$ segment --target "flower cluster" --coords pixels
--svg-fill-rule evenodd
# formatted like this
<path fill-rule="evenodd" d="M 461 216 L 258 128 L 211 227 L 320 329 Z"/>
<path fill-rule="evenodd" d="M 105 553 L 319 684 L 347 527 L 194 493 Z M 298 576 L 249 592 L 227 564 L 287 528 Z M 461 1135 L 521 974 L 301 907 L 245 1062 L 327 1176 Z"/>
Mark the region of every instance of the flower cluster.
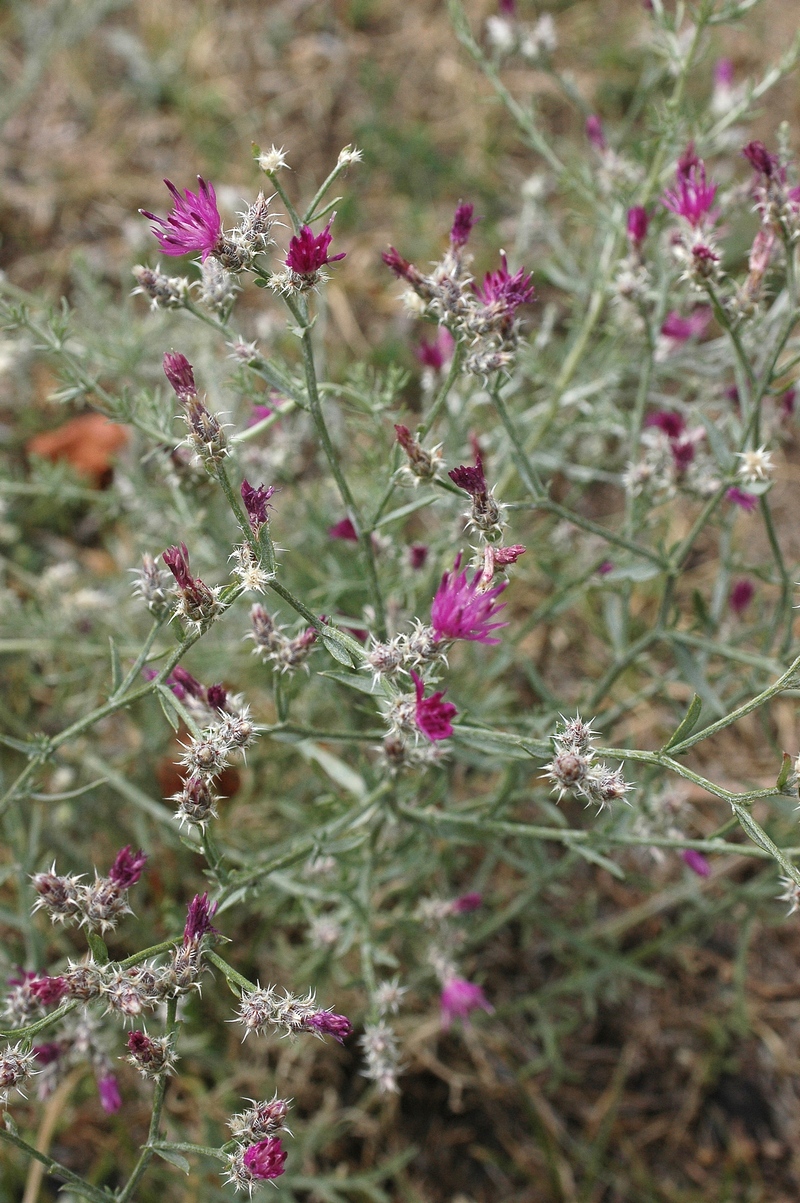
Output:
<path fill-rule="evenodd" d="M 107 875 L 103 877 L 96 875 L 94 883 L 85 884 L 79 876 L 55 874 L 55 863 L 50 871 L 36 874 L 31 880 L 38 897 L 33 910 L 42 908 L 48 911 L 53 923 L 77 923 L 90 931 L 102 933 L 113 929 L 124 914 L 132 913 L 128 901 L 128 889 L 139 881 L 147 858 L 143 852 L 133 853 L 130 846 L 126 846 L 118 854 Z"/>
<path fill-rule="evenodd" d="M 476 285 L 468 273 L 464 252 L 472 221 L 471 211 L 467 220 L 458 216 L 467 206 L 459 206 L 449 247 L 441 261 L 426 275 L 392 248 L 383 255 L 383 260 L 393 273 L 409 285 L 411 306 L 420 314 L 444 326 L 459 340 L 466 341 L 470 348 L 464 360 L 464 370 L 471 374 L 484 375 L 511 365 L 518 342 L 517 311 L 521 306 L 532 303 L 535 297 L 530 275 L 521 268 L 513 274 L 509 271 L 505 253 L 501 253 L 501 266 L 497 271 L 487 273 L 481 285 Z"/>
<path fill-rule="evenodd" d="M 228 1179 L 238 1190 L 246 1189 L 252 1194 L 253 1190 L 260 1181 L 272 1180 L 283 1173 L 286 1154 L 282 1147 L 280 1135 L 287 1132 L 284 1121 L 289 1109 L 289 1102 L 275 1095 L 272 1100 L 261 1102 L 253 1100 L 250 1108 L 233 1116 L 228 1124 L 237 1143 L 236 1149 L 229 1154 Z"/>
<path fill-rule="evenodd" d="M 171 798 L 178 804 L 176 815 L 181 825 L 188 823 L 203 827 L 217 815 L 216 806 L 220 798 L 214 791 L 214 779 L 226 768 L 237 752 L 243 756 L 257 734 L 256 728 L 249 715 L 249 708 L 238 699 L 230 697 L 222 687 L 213 687 L 208 692 L 217 703 L 215 720 L 203 728 L 197 737 L 191 737 L 184 746 L 181 761 L 186 773 L 181 790 Z M 221 693 L 211 693 L 214 688 Z"/>
<path fill-rule="evenodd" d="M 194 451 L 199 461 L 211 471 L 226 458 L 229 450 L 223 428 L 217 416 L 209 411 L 197 393 L 192 366 L 183 354 L 168 351 L 163 358 L 164 373 L 172 386 L 181 405 L 188 432 L 188 444 Z"/>
<path fill-rule="evenodd" d="M 310 1032 L 320 1038 L 327 1034 L 332 1035 L 339 1044 L 352 1033 L 351 1024 L 346 1017 L 317 1006 L 313 992 L 303 998 L 291 994 L 287 991 L 280 995 L 274 987 L 257 987 L 242 993 L 237 1019 L 245 1027 L 245 1038 L 250 1033 L 265 1034 L 268 1028 L 288 1036 L 294 1036 L 302 1032 Z"/>
<path fill-rule="evenodd" d="M 545 776 L 551 780 L 560 800 L 565 794 L 569 792 L 602 810 L 616 801 L 623 800 L 632 787 L 624 780 L 621 768 L 611 769 L 604 763 L 595 761 L 594 734 L 590 723 L 585 723 L 578 714 L 573 720 L 562 719 L 562 726 L 552 738 L 554 757 L 545 767 Z"/>
<path fill-rule="evenodd" d="M 678 411 L 662 410 L 648 416 L 641 438 L 643 456 L 636 462 L 629 464 L 623 478 L 626 489 L 634 496 L 644 495 L 657 500 L 674 496 L 679 491 L 702 497 L 712 494 L 719 488 L 720 482 L 715 463 L 705 448 L 706 432 L 704 426 L 688 427 L 682 415 Z"/>
<path fill-rule="evenodd" d="M 302 667 L 307 667 L 307 661 L 318 636 L 317 630 L 313 627 L 307 627 L 297 635 L 291 638 L 284 634 L 264 608 L 258 604 L 253 606 L 250 613 L 251 629 L 247 637 L 253 640 L 255 645 L 253 653 L 282 673 L 293 672 Z"/>
<path fill-rule="evenodd" d="M 271 242 L 271 230 L 276 218 L 268 211 L 270 202 L 262 192 L 240 217 L 240 222 L 228 235 L 224 234 L 214 187 L 198 176 L 198 193 L 185 190 L 183 196 L 171 181 L 164 180 L 173 200 L 173 209 L 165 219 L 145 210 L 139 210 L 143 215 L 155 223 L 152 230 L 164 255 L 175 257 L 200 251 L 202 263 L 213 257 L 225 271 L 238 272 L 251 267 L 256 257 L 267 249 Z"/>
<path fill-rule="evenodd" d="M 168 548 L 162 553 L 161 558 L 174 577 L 178 602 L 174 613 L 190 626 L 199 631 L 206 629 L 225 609 L 225 605 L 220 596 L 221 590 L 220 586 L 210 587 L 199 578 L 195 578 L 191 573 L 188 550 L 185 542 Z"/>

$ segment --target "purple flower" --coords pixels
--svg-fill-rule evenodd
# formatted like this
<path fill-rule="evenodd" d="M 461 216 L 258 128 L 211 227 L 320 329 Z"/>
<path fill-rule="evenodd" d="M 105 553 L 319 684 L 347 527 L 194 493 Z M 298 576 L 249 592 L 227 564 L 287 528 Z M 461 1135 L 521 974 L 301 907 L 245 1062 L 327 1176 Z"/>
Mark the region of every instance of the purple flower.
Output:
<path fill-rule="evenodd" d="M 755 587 L 752 581 L 746 578 L 742 578 L 734 583 L 729 598 L 729 605 L 731 609 L 737 616 L 741 616 L 747 608 L 752 600 L 755 593 Z"/>
<path fill-rule="evenodd" d="M 685 422 L 681 414 L 673 411 L 661 410 L 649 415 L 646 420 L 645 425 L 649 427 L 655 426 L 664 432 L 671 439 L 676 439 L 683 435 L 686 429 Z"/>
<path fill-rule="evenodd" d="M 190 571 L 188 550 L 184 542 L 165 550 L 162 554 L 162 559 L 172 573 L 180 589 L 191 589 L 195 583 Z"/>
<path fill-rule="evenodd" d="M 44 1006 L 49 1006 L 57 1003 L 69 993 L 69 984 L 66 979 L 60 976 L 46 976 L 33 980 L 29 985 L 30 993 Z"/>
<path fill-rule="evenodd" d="M 688 317 L 684 318 L 674 311 L 670 312 L 661 327 L 661 335 L 676 342 L 684 342 L 691 338 L 702 336 L 711 320 L 711 311 L 709 307 L 698 305 Z"/>
<path fill-rule="evenodd" d="M 641 206 L 634 206 L 628 210 L 627 217 L 627 233 L 630 240 L 637 248 L 640 247 L 647 235 L 649 224 L 649 217 L 646 209 Z"/>
<path fill-rule="evenodd" d="M 174 200 L 174 209 L 165 220 L 145 210 L 139 210 L 144 216 L 158 224 L 152 229 L 163 253 L 169 256 L 180 256 L 193 251 L 201 251 L 203 263 L 220 245 L 222 238 L 221 218 L 217 208 L 214 188 L 198 176 L 199 189 L 196 195 L 186 189 L 183 198 L 175 186 L 168 180 L 164 181 Z"/>
<path fill-rule="evenodd" d="M 459 487 L 474 497 L 486 497 L 487 487 L 480 454 L 477 453 L 475 466 L 460 466 L 448 472 L 450 479 Z"/>
<path fill-rule="evenodd" d="M 424 681 L 412 670 L 411 675 L 415 685 L 416 699 L 415 721 L 418 728 L 430 741 L 435 742 L 451 737 L 454 731 L 451 720 L 457 715 L 457 708 L 451 703 L 443 702 L 444 691 L 438 691 L 427 698 L 424 697 Z"/>
<path fill-rule="evenodd" d="M 184 945 L 197 942 L 205 935 L 211 933 L 216 933 L 217 929 L 212 926 L 211 921 L 217 909 L 218 903 L 209 903 L 208 894 L 206 892 L 201 896 L 197 894 L 189 905 L 187 919 L 184 930 L 183 941 Z"/>
<path fill-rule="evenodd" d="M 410 262 L 401 256 L 394 247 L 390 247 L 388 251 L 382 253 L 381 257 L 383 261 L 398 278 L 403 278 L 409 283 L 414 283 L 419 277 L 419 272 Z"/>
<path fill-rule="evenodd" d="M 334 217 L 330 217 L 325 229 L 316 237 L 310 227 L 306 225 L 302 226 L 300 232 L 291 238 L 285 263 L 295 274 L 308 277 L 312 276 L 327 264 L 343 259 L 346 256 L 344 252 L 332 257 L 327 254 L 332 238 L 329 231 Z"/>
<path fill-rule="evenodd" d="M 452 572 L 444 574 L 432 604 L 431 619 L 437 639 L 444 640 L 461 639 L 489 644 L 500 643 L 499 639 L 492 637 L 490 632 L 509 624 L 491 621 L 504 606 L 494 600 L 506 588 L 508 581 L 482 592 L 478 589 L 481 575 L 478 571 L 469 583 L 466 571 L 458 572 L 461 558 L 459 554 Z"/>
<path fill-rule="evenodd" d="M 476 891 L 471 891 L 455 899 L 452 904 L 453 911 L 457 914 L 465 914 L 470 913 L 478 909 L 482 905 L 483 897 L 481 893 Z"/>
<path fill-rule="evenodd" d="M 417 570 L 421 570 L 424 566 L 428 557 L 429 549 L 427 545 L 417 543 L 410 546 L 409 551 L 409 562 L 412 569 Z"/>
<path fill-rule="evenodd" d="M 40 1064 L 44 1066 L 51 1064 L 58 1060 L 61 1056 L 63 1051 L 61 1044 L 57 1042 L 48 1042 L 40 1045 L 34 1045 L 32 1050 Z"/>
<path fill-rule="evenodd" d="M 591 114 L 586 118 L 585 129 L 586 135 L 591 144 L 598 150 L 604 150 L 606 147 L 606 141 L 601 120 L 596 114 Z"/>
<path fill-rule="evenodd" d="M 331 1034 L 338 1043 L 342 1044 L 346 1038 L 352 1034 L 352 1025 L 347 1017 L 332 1012 L 328 1010 L 322 1010 L 310 1016 L 305 1022 L 304 1026 L 320 1035 Z"/>
<path fill-rule="evenodd" d="M 526 552 L 526 548 L 522 545 L 508 545 L 510 546 L 498 548 L 494 547 L 491 548 L 494 568 L 503 568 L 516 562 L 518 558 Z"/>
<path fill-rule="evenodd" d="M 185 402 L 190 398 L 197 395 L 197 391 L 194 378 L 192 366 L 184 355 L 174 352 L 166 352 L 163 357 L 163 369 L 168 381 L 181 401 Z"/>
<path fill-rule="evenodd" d="M 757 495 L 745 491 L 736 486 L 733 486 L 726 491 L 726 499 L 731 503 L 749 512 L 753 511 L 758 505 L 758 499 Z"/>
<path fill-rule="evenodd" d="M 244 478 L 241 487 L 241 496 L 252 528 L 255 533 L 268 521 L 269 500 L 275 493 L 275 486 L 265 487 L 261 485 L 255 488 Z"/>
<path fill-rule="evenodd" d="M 452 228 L 450 234 L 450 240 L 455 249 L 460 249 L 466 246 L 472 230 L 478 219 L 474 219 L 474 206 L 470 203 L 460 202 L 455 212 Z"/>
<path fill-rule="evenodd" d="M 98 1079 L 98 1088 L 101 1106 L 107 1114 L 114 1114 L 122 1107 L 122 1099 L 119 1091 L 116 1077 L 112 1073 L 108 1073 Z"/>
<path fill-rule="evenodd" d="M 422 339 L 419 345 L 415 350 L 415 354 L 420 363 L 436 371 L 441 371 L 445 365 L 451 360 L 455 342 L 449 331 L 444 327 L 440 327 L 435 340 L 431 344 Z"/>
<path fill-rule="evenodd" d="M 137 853 L 133 853 L 131 846 L 127 845 L 119 851 L 107 875 L 121 890 L 126 889 L 136 884 L 140 879 L 148 856 L 140 849 Z"/>
<path fill-rule="evenodd" d="M 694 849 L 685 849 L 682 853 L 682 858 L 687 866 L 696 874 L 701 877 L 706 878 L 710 875 L 711 869 L 708 861 L 700 852 Z"/>
<path fill-rule="evenodd" d="M 167 683 L 179 698 L 184 698 L 187 694 L 199 700 L 203 700 L 206 694 L 205 687 L 186 669 L 177 665 L 167 679 Z"/>
<path fill-rule="evenodd" d="M 243 1155 L 243 1165 L 253 1178 L 263 1180 L 275 1179 L 284 1173 L 284 1164 L 287 1156 L 279 1137 L 269 1137 L 247 1148 Z"/>
<path fill-rule="evenodd" d="M 694 459 L 696 451 L 695 443 L 692 438 L 688 438 L 670 440 L 670 449 L 677 473 L 684 473 Z"/>
<path fill-rule="evenodd" d="M 604 576 L 613 571 L 614 565 L 612 561 L 606 559 L 599 564 L 596 571 L 599 575 Z"/>
<path fill-rule="evenodd" d="M 328 535 L 332 538 L 355 542 L 358 542 L 358 535 L 351 519 L 346 517 L 334 525 L 328 528 Z"/>
<path fill-rule="evenodd" d="M 749 161 L 757 174 L 770 178 L 779 170 L 780 162 L 778 157 L 769 153 L 763 142 L 755 140 L 749 143 L 742 149 L 742 153 Z"/>
<path fill-rule="evenodd" d="M 261 404 L 253 404 L 251 416 L 247 423 L 248 427 L 254 426 L 272 415 L 274 411 L 270 406 Z"/>
<path fill-rule="evenodd" d="M 227 705 L 227 691 L 222 684 L 216 684 L 209 687 L 206 694 L 206 699 L 209 707 L 215 710 L 224 711 Z"/>
<path fill-rule="evenodd" d="M 456 1017 L 465 1021 L 473 1010 L 480 1009 L 492 1014 L 494 1009 L 487 1000 L 480 986 L 460 977 L 454 977 L 446 981 L 441 993 L 441 1001 L 442 1026 L 446 1031 Z"/>
<path fill-rule="evenodd" d="M 486 306 L 496 305 L 501 308 L 507 310 L 509 317 L 513 316 L 519 305 L 532 303 L 536 298 L 530 275 L 521 268 L 512 276 L 509 272 L 505 253 L 501 252 L 501 267 L 498 271 L 486 273 L 482 286 L 473 285 L 473 291 Z"/>
<path fill-rule="evenodd" d="M 710 212 L 716 195 L 717 185 L 707 183 L 705 164 L 694 157 L 692 149 L 693 162 L 684 168 L 685 159 L 679 163 L 674 190 L 665 192 L 662 201 L 665 208 L 686 219 L 692 228 L 696 229 Z"/>
<path fill-rule="evenodd" d="M 714 69 L 714 82 L 717 87 L 728 89 L 733 85 L 734 77 L 734 65 L 732 59 L 723 57 L 717 60 Z"/>

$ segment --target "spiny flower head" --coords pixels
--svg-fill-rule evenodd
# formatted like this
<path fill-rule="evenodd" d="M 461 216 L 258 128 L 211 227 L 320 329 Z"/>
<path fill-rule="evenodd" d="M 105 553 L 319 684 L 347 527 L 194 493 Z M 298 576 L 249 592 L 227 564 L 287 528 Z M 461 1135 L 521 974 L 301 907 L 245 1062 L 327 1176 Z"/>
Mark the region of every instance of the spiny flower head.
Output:
<path fill-rule="evenodd" d="M 192 365 L 183 354 L 175 352 L 166 352 L 163 357 L 163 369 L 167 379 L 180 401 L 185 402 L 190 398 L 197 395 Z"/>
<path fill-rule="evenodd" d="M 219 249 L 222 241 L 222 225 L 213 186 L 198 176 L 198 190 L 196 194 L 186 190 L 183 196 L 169 180 L 164 181 L 173 198 L 174 204 L 173 210 L 166 219 L 144 210 L 140 210 L 141 214 L 157 224 L 151 229 L 158 241 L 163 253 L 169 256 L 180 256 L 193 251 L 201 251 L 203 263 L 211 253 Z"/>
<path fill-rule="evenodd" d="M 253 1178 L 259 1180 L 268 1180 L 276 1178 L 284 1173 L 284 1165 L 287 1155 L 283 1148 L 279 1137 L 269 1137 L 247 1148 L 243 1155 L 243 1165 Z"/>
<path fill-rule="evenodd" d="M 29 986 L 30 992 L 42 1006 L 49 1006 L 59 1003 L 71 990 L 68 982 L 63 976 L 45 976 L 32 980 Z"/>
<path fill-rule="evenodd" d="M 424 682 L 417 673 L 412 670 L 411 675 L 414 682 L 416 694 L 415 717 L 416 726 L 428 739 L 434 742 L 449 738 L 453 733 L 454 729 L 451 721 L 458 712 L 454 704 L 443 701 L 444 691 L 438 691 L 425 699 L 424 694 Z"/>
<path fill-rule="evenodd" d="M 108 873 L 108 877 L 121 889 L 127 889 L 136 884 L 140 879 L 148 857 L 141 849 L 134 854 L 131 845 L 126 845 L 117 855 Z"/>
<path fill-rule="evenodd" d="M 507 581 L 482 592 L 479 588 L 481 577 L 479 571 L 469 582 L 466 571 L 458 571 L 461 559 L 460 554 L 452 571 L 444 574 L 432 604 L 431 619 L 434 632 L 439 640 L 461 639 L 489 644 L 499 643 L 499 639 L 492 636 L 490 632 L 509 624 L 491 621 L 505 605 L 496 603 L 496 599 L 507 586 Z"/>
<path fill-rule="evenodd" d="M 191 589 L 196 582 L 190 572 L 188 548 L 184 542 L 166 549 L 162 554 L 162 559 L 172 573 L 178 586 L 182 589 Z"/>
<path fill-rule="evenodd" d="M 34 1067 L 37 1059 L 36 1054 L 32 1049 L 26 1050 L 21 1042 L 13 1046 L 7 1045 L 0 1053 L 0 1103 L 7 1102 L 9 1093 L 13 1088 L 22 1093 L 21 1086 L 35 1071 Z"/>
<path fill-rule="evenodd" d="M 780 172 L 780 159 L 769 152 L 763 142 L 754 139 L 742 149 L 742 153 L 748 160 L 757 173 L 769 179 Z"/>
<path fill-rule="evenodd" d="M 707 182 L 705 163 L 695 158 L 689 167 L 679 162 L 675 189 L 665 191 L 662 201 L 663 205 L 675 214 L 684 218 L 693 229 L 697 228 L 711 212 L 718 185 Z"/>
<path fill-rule="evenodd" d="M 774 466 L 772 462 L 772 452 L 763 446 L 736 454 L 742 461 L 738 469 L 738 473 L 746 483 L 754 484 L 767 480 L 772 472 Z"/>
<path fill-rule="evenodd" d="M 304 1025 L 307 1029 L 321 1036 L 331 1034 L 338 1043 L 343 1044 L 345 1038 L 352 1034 L 352 1025 L 347 1017 L 332 1012 L 328 1010 L 320 1010 L 307 1018 Z"/>
<path fill-rule="evenodd" d="M 330 229 L 333 220 L 332 216 L 323 231 L 316 237 L 310 227 L 306 225 L 302 226 L 300 232 L 290 240 L 289 248 L 285 261 L 287 267 L 295 274 L 306 277 L 312 277 L 325 265 L 345 258 L 345 251 L 330 258 L 327 253 L 332 240 Z"/>
<path fill-rule="evenodd" d="M 479 452 L 476 456 L 476 462 L 474 466 L 468 466 L 462 465 L 448 472 L 448 476 L 456 485 L 474 497 L 487 494 L 487 485 Z"/>

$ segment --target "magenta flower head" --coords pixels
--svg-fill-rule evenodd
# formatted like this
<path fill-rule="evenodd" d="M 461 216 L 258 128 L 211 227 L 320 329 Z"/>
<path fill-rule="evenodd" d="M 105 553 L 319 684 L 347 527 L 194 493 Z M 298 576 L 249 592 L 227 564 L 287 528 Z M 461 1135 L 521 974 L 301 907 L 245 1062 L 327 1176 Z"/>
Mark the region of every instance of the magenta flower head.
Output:
<path fill-rule="evenodd" d="M 682 858 L 686 865 L 696 874 L 701 877 L 706 878 L 710 876 L 711 868 L 708 861 L 700 852 L 695 849 L 685 849 L 682 853 Z"/>
<path fill-rule="evenodd" d="M 454 977 L 446 981 L 441 993 L 441 1001 L 442 1027 L 446 1030 L 450 1027 L 454 1019 L 467 1020 L 469 1015 L 473 1010 L 481 1009 L 491 1014 L 494 1009 L 486 998 L 480 986 L 460 977 Z"/>
<path fill-rule="evenodd" d="M 758 506 L 758 496 L 752 493 L 746 491 L 736 486 L 733 486 L 726 491 L 726 500 L 730 503 L 735 505 L 747 512 L 751 512 Z"/>
<path fill-rule="evenodd" d="M 46 976 L 32 980 L 29 987 L 31 993 L 44 1007 L 56 1004 L 69 993 L 69 984 L 65 978 L 60 976 Z"/>
<path fill-rule="evenodd" d="M 494 305 L 507 311 L 509 318 L 513 316 L 519 305 L 532 303 L 536 298 L 530 275 L 521 268 L 512 276 L 508 270 L 506 254 L 501 252 L 501 267 L 498 271 L 486 273 L 482 287 L 473 285 L 473 290 L 486 307 Z"/>
<path fill-rule="evenodd" d="M 711 308 L 704 306 L 697 306 L 688 317 L 683 317 L 675 311 L 669 312 L 661 327 L 661 334 L 666 337 L 676 342 L 684 342 L 694 337 L 702 337 L 712 318 Z"/>
<path fill-rule="evenodd" d="M 323 266 L 345 258 L 345 251 L 330 258 L 327 253 L 332 240 L 330 229 L 333 220 L 332 216 L 323 231 L 316 237 L 310 227 L 306 225 L 302 226 L 300 232 L 291 238 L 285 262 L 292 272 L 303 277 L 313 277 Z"/>
<path fill-rule="evenodd" d="M 473 228 L 477 220 L 474 216 L 474 206 L 470 203 L 460 202 L 455 212 L 454 219 L 450 234 L 450 240 L 454 248 L 460 249 L 466 246 Z"/>
<path fill-rule="evenodd" d="M 492 547 L 491 549 L 494 567 L 501 569 L 513 564 L 527 551 L 524 545 L 510 545 L 509 546 L 500 548 Z"/>
<path fill-rule="evenodd" d="M 120 890 L 129 888 L 137 883 L 141 877 L 148 856 L 141 850 L 134 853 L 130 845 L 121 849 L 108 872 L 108 876 Z"/>
<path fill-rule="evenodd" d="M 452 571 L 444 574 L 432 604 L 431 619 L 434 631 L 438 640 L 451 640 L 460 639 L 488 644 L 500 643 L 499 639 L 492 637 L 491 632 L 508 624 L 504 622 L 491 622 L 504 606 L 495 600 L 508 584 L 506 580 L 499 585 L 481 592 L 479 588 L 481 574 L 477 571 L 472 581 L 468 581 L 466 571 L 458 572 L 461 558 L 459 554 Z"/>
<path fill-rule="evenodd" d="M 270 406 L 261 404 L 254 404 L 252 407 L 252 412 L 247 424 L 248 427 L 253 426 L 270 417 L 274 411 Z"/>
<path fill-rule="evenodd" d="M 440 327 L 435 340 L 431 344 L 423 339 L 415 350 L 415 355 L 421 364 L 438 372 L 452 359 L 453 349 L 455 345 L 455 341 L 449 331 L 444 327 Z"/>
<path fill-rule="evenodd" d="M 305 1027 L 321 1036 L 327 1034 L 332 1035 L 337 1042 L 341 1044 L 352 1034 L 352 1025 L 347 1017 L 325 1010 L 321 1010 L 312 1015 L 305 1020 Z"/>
<path fill-rule="evenodd" d="M 184 542 L 179 545 L 173 546 L 165 550 L 162 554 L 162 559 L 169 569 L 181 589 L 191 589 L 196 583 L 190 572 L 188 550 Z"/>
<path fill-rule="evenodd" d="M 184 945 L 197 942 L 206 934 L 218 933 L 211 923 L 211 921 L 217 909 L 217 903 L 209 903 L 208 894 L 205 893 L 201 896 L 197 894 L 189 905 L 187 919 L 184 930 L 183 941 Z"/>
<path fill-rule="evenodd" d="M 197 395 L 192 366 L 184 355 L 174 352 L 166 352 L 163 357 L 163 369 L 168 381 L 174 390 L 179 400 L 184 403 L 189 399 Z"/>
<path fill-rule="evenodd" d="M 275 492 L 275 486 L 265 487 L 261 485 L 253 488 L 245 478 L 241 486 L 241 494 L 251 527 L 256 534 L 268 520 L 269 501 Z"/>
<path fill-rule="evenodd" d="M 606 559 L 599 564 L 596 570 L 599 576 L 605 576 L 614 570 L 614 565 L 613 561 Z"/>
<path fill-rule="evenodd" d="M 632 244 L 638 249 L 646 238 L 649 225 L 649 216 L 646 209 L 641 206 L 634 206 L 628 210 L 627 217 L 627 234 Z"/>
<path fill-rule="evenodd" d="M 676 186 L 674 190 L 667 190 L 662 199 L 662 204 L 673 213 L 684 218 L 693 229 L 697 228 L 711 212 L 717 189 L 715 184 L 707 182 L 705 164 L 693 156 L 692 165 L 684 167 L 684 159 L 679 164 L 676 176 Z"/>
<path fill-rule="evenodd" d="M 243 1155 L 243 1166 L 253 1179 L 264 1180 L 275 1179 L 284 1173 L 284 1164 L 287 1156 L 279 1137 L 269 1137 L 247 1148 Z"/>
<path fill-rule="evenodd" d="M 457 486 L 473 496 L 485 496 L 487 492 L 487 484 L 483 470 L 481 456 L 477 452 L 475 466 L 460 466 L 448 472 L 448 476 Z"/>
<path fill-rule="evenodd" d="M 188 695 L 199 700 L 204 700 L 206 693 L 205 687 L 186 669 L 178 664 L 173 670 L 167 682 L 180 699 Z"/>
<path fill-rule="evenodd" d="M 742 150 L 742 154 L 748 159 L 756 173 L 770 179 L 780 170 L 780 159 L 769 152 L 763 142 L 755 140 L 747 144 Z"/>
<path fill-rule="evenodd" d="M 108 1073 L 98 1079 L 98 1091 L 102 1108 L 108 1114 L 115 1114 L 122 1107 L 122 1100 L 115 1075 Z"/>
<path fill-rule="evenodd" d="M 382 253 L 381 257 L 386 266 L 399 278 L 405 279 L 408 283 L 413 284 L 420 278 L 420 273 L 410 262 L 400 255 L 398 251 L 393 247 L 389 247 L 388 251 Z"/>
<path fill-rule="evenodd" d="M 328 528 L 328 534 L 331 538 L 354 542 L 358 542 L 358 534 L 352 521 L 348 516 L 332 526 Z"/>
<path fill-rule="evenodd" d="M 750 604 L 755 593 L 755 587 L 752 581 L 746 578 L 742 578 L 734 583 L 729 598 L 729 605 L 731 609 L 737 616 L 741 616 Z"/>
<path fill-rule="evenodd" d="M 684 434 L 686 426 L 682 415 L 674 411 L 660 410 L 648 416 L 644 424 L 648 427 L 656 427 L 661 430 L 671 439 L 678 439 Z"/>
<path fill-rule="evenodd" d="M 598 150 L 604 150 L 607 145 L 600 117 L 595 114 L 591 114 L 586 118 L 585 129 L 586 135 L 591 144 Z"/>
<path fill-rule="evenodd" d="M 716 61 L 714 68 L 714 82 L 717 87 L 724 89 L 728 89 L 732 87 L 734 79 L 734 65 L 732 59 L 723 57 Z"/>
<path fill-rule="evenodd" d="M 38 1062 L 43 1066 L 54 1063 L 59 1060 L 64 1050 L 61 1044 L 57 1042 L 48 1042 L 40 1045 L 34 1045 L 32 1050 L 36 1057 Z"/>
<path fill-rule="evenodd" d="M 443 702 L 444 691 L 438 691 L 427 698 L 424 697 L 424 682 L 412 669 L 411 675 L 415 685 L 416 697 L 415 721 L 418 728 L 432 743 L 451 737 L 454 731 L 451 720 L 457 715 L 457 708 L 451 703 Z"/>
<path fill-rule="evenodd" d="M 464 914 L 471 913 L 480 908 L 484 899 L 480 892 L 474 891 L 465 894 L 455 899 L 452 905 L 453 912 L 457 914 Z"/>
<path fill-rule="evenodd" d="M 226 710 L 227 706 L 227 691 L 222 684 L 214 684 L 208 688 L 206 698 L 209 707 L 215 710 L 222 711 Z"/>
<path fill-rule="evenodd" d="M 164 181 L 173 198 L 174 204 L 173 210 L 166 219 L 144 210 L 140 210 L 141 214 L 157 224 L 151 229 L 158 241 L 162 252 L 169 256 L 179 256 L 200 250 L 203 262 L 222 245 L 222 225 L 213 187 L 198 176 L 199 189 L 196 194 L 186 190 L 183 196 L 169 180 Z"/>
<path fill-rule="evenodd" d="M 427 561 L 429 550 L 428 545 L 417 543 L 410 546 L 409 551 L 409 562 L 412 569 L 417 571 L 422 569 Z"/>

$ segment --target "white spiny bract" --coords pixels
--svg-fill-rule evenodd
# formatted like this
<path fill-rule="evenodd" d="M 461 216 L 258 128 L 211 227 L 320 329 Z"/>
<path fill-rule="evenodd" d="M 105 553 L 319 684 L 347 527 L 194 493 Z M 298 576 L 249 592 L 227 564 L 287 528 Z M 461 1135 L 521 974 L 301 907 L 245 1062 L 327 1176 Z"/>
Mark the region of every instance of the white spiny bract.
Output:
<path fill-rule="evenodd" d="M 562 726 L 553 737 L 554 757 L 544 768 L 544 775 L 550 779 L 560 800 L 567 791 L 602 810 L 616 801 L 623 800 L 632 787 L 624 780 L 621 768 L 611 769 L 603 763 L 595 762 L 594 734 L 590 723 L 585 723 L 578 714 L 574 719 L 567 720 L 562 717 Z"/>
<path fill-rule="evenodd" d="M 382 1019 L 375 1023 L 369 1023 L 365 1025 L 364 1033 L 358 1041 L 364 1055 L 364 1067 L 361 1071 L 364 1077 L 375 1082 L 380 1094 L 399 1093 L 398 1078 L 400 1071 L 400 1056 L 398 1039 L 395 1030 Z"/>
<path fill-rule="evenodd" d="M 23 1041 L 13 1045 L 8 1045 L 0 1051 L 0 1103 L 6 1103 L 11 1092 L 15 1090 L 24 1096 L 23 1086 L 31 1077 L 36 1072 L 35 1067 L 37 1058 L 33 1049 L 26 1049 Z"/>
<path fill-rule="evenodd" d="M 308 1021 L 320 1011 L 315 1002 L 315 995 L 312 990 L 304 999 L 285 992 L 281 996 L 274 987 L 262 988 L 258 986 L 254 991 L 243 992 L 239 1007 L 237 1019 L 245 1028 L 245 1037 L 251 1032 L 262 1036 L 270 1029 L 285 1035 L 294 1035 L 303 1030 L 308 1030 Z"/>

